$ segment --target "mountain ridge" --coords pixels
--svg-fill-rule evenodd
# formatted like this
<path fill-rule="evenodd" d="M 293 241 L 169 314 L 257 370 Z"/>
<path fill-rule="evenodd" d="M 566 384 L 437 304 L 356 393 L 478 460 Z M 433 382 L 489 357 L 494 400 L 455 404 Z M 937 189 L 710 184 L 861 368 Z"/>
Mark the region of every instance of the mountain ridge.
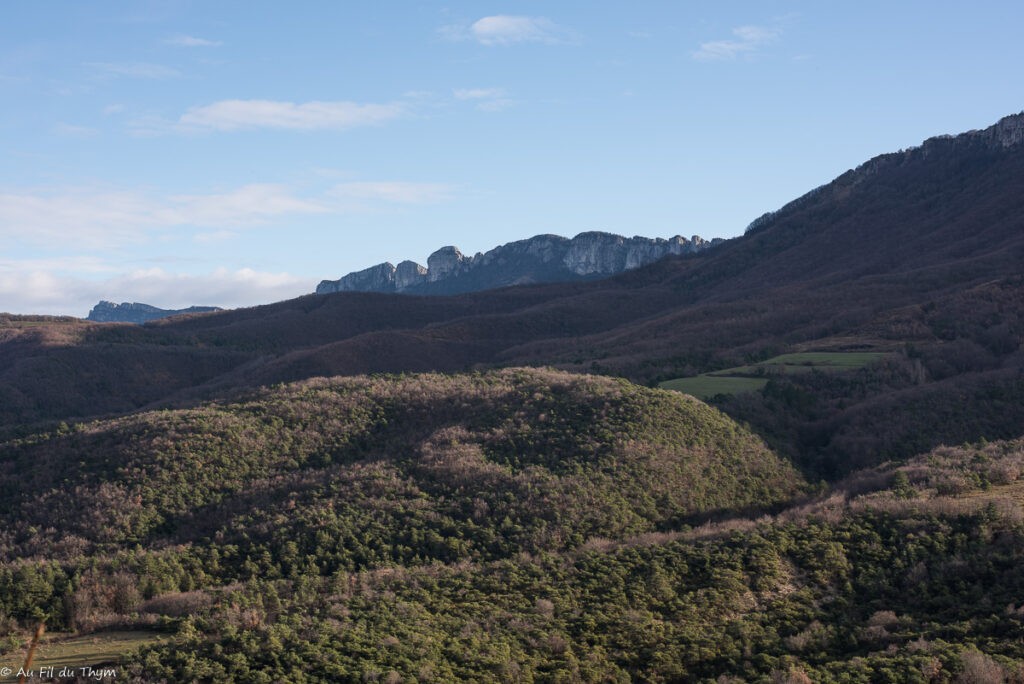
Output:
<path fill-rule="evenodd" d="M 123 322 L 139 324 L 154 320 L 185 314 L 210 313 L 224 310 L 222 308 L 213 306 L 193 306 L 182 309 L 163 309 L 147 304 L 136 302 L 123 302 L 119 304 L 106 300 L 102 300 L 90 310 L 86 320 L 97 322 Z"/>
<path fill-rule="evenodd" d="M 886 168 L 891 168 L 915 159 L 923 159 L 934 154 L 957 147 L 975 146 L 995 151 L 1003 150 L 1024 143 L 1024 111 L 1016 114 L 1007 115 L 991 126 L 981 129 L 976 129 L 957 134 L 942 134 L 925 139 L 921 144 L 898 151 L 880 154 L 841 174 L 830 182 L 818 186 L 773 211 L 768 211 L 752 221 L 744 231 L 745 235 L 758 230 L 780 214 L 800 208 L 821 193 L 837 185 L 850 186 L 858 183 Z"/>
<path fill-rule="evenodd" d="M 1014 437 L 1024 429 L 1015 406 L 1024 404 L 1024 384 L 1017 375 L 1024 366 L 1024 282 L 1019 273 L 1024 254 L 1024 152 L 1014 141 L 1014 117 L 1002 125 L 1009 133 L 973 133 L 928 144 L 929 153 L 883 155 L 875 172 L 843 175 L 774 213 L 764 226 L 697 256 L 673 257 L 604 279 L 525 285 L 442 297 L 355 292 L 312 295 L 247 309 L 162 320 L 139 326 L 31 322 L 15 318 L 0 327 L 0 425 L 66 420 L 213 398 L 240 389 L 321 376 L 438 371 L 453 372 L 509 366 L 550 366 L 571 371 L 617 375 L 645 385 L 745 365 L 787 352 L 856 350 L 887 353 L 884 364 L 852 374 L 873 388 L 868 392 L 839 378 L 773 378 L 765 394 L 744 395 L 725 407 L 779 440 L 775 446 L 831 477 L 859 458 L 865 466 L 883 452 L 896 457 L 943 442 Z M 922 409 L 909 415 L 887 409 L 897 394 Z M 806 408 L 795 411 L 792 397 L 810 397 Z M 932 420 L 939 415 L 959 415 L 958 420 Z"/>
<path fill-rule="evenodd" d="M 551 234 L 545 234 L 504 244 L 483 253 L 467 256 L 454 246 L 441 247 L 429 256 L 425 267 L 408 259 L 396 265 L 386 262 L 347 275 L 337 280 L 324 280 L 316 287 L 316 294 L 354 291 L 415 294 L 448 295 L 514 285 L 577 280 L 604 277 L 643 266 L 666 257 L 700 253 L 723 242 L 720 238 L 706 240 L 696 235 L 689 239 L 678 235 L 668 239 L 635 236 L 631 238 L 599 231 L 579 233 L 571 239 Z"/>

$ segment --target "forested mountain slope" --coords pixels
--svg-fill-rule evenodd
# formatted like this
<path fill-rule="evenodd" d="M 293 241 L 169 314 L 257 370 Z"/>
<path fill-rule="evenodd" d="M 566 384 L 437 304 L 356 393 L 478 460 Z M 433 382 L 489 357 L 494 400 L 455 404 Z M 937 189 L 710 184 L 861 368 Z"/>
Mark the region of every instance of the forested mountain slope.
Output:
<path fill-rule="evenodd" d="M 0 333 L 0 386 L 3 424 L 119 412 L 167 398 L 189 388 L 250 386 L 311 376 L 385 371 L 462 370 L 483 365 L 555 364 L 571 369 L 598 370 L 647 381 L 807 345 L 894 349 L 908 343 L 1002 337 L 993 354 L 1019 341 L 1020 265 L 1024 260 L 1024 146 L 1016 136 L 1022 117 L 1017 115 L 983 131 L 929 140 L 921 147 L 876 158 L 756 222 L 746 236 L 729 241 L 704 256 L 663 261 L 608 280 L 586 283 L 520 287 L 449 297 L 399 297 L 355 292 L 303 298 L 260 307 L 159 322 L 140 327 L 79 325 L 7 316 Z M 985 283 L 1009 292 L 1000 322 L 981 321 L 971 328 L 931 330 L 893 326 L 892 320 L 914 306 L 953 309 Z M 59 396 L 41 379 L 62 379 Z"/>
<path fill-rule="evenodd" d="M 508 370 L 481 374 L 322 379 L 260 390 L 220 402 L 89 423 L 4 443 L 3 559 L 0 563 L 0 662 L 18 656 L 24 637 L 41 618 L 54 631 L 72 629 L 100 644 L 129 628 L 151 639 L 118 663 L 119 676 L 139 681 L 821 681 L 1005 681 L 1022 675 L 1021 559 L 1024 554 L 1020 477 L 1024 456 L 1020 440 L 937 449 L 907 463 L 864 470 L 813 497 L 795 471 L 729 418 L 683 395 L 547 370 Z"/>
<path fill-rule="evenodd" d="M 1024 433 L 1024 278 L 1024 148 L 1020 114 L 982 131 L 926 141 L 921 147 L 879 157 L 754 222 L 746 234 L 700 256 L 667 260 L 604 281 L 518 287 L 447 297 L 420 297 L 351 292 L 314 296 L 247 309 L 161 321 L 142 326 L 90 325 L 72 320 L 6 316 L 0 323 L 0 433 L 12 436 L 57 422 L 211 399 L 238 389 L 315 377 L 380 372 L 462 371 L 500 366 L 555 366 L 569 370 L 618 375 L 646 384 L 760 361 L 788 351 L 868 351 L 886 354 L 880 362 L 852 373 L 774 377 L 762 392 L 715 399 L 724 410 L 748 423 L 813 477 L 836 477 L 887 458 L 906 458 L 942 443 L 1014 437 Z"/>

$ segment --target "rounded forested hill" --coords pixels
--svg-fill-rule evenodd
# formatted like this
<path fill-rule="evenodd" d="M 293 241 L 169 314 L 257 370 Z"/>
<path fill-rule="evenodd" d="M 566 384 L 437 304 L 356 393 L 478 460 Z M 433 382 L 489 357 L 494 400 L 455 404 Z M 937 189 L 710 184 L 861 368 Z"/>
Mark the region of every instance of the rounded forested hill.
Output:
<path fill-rule="evenodd" d="M 155 411 L 68 427 L 1 444 L 0 562 L 33 556 L 66 561 L 114 551 L 199 554 L 208 583 L 260 574 L 281 576 L 315 566 L 320 573 L 392 564 L 508 557 L 514 553 L 573 548 L 592 538 L 616 538 L 677 528 L 714 512 L 755 510 L 789 500 L 806 485 L 792 466 L 772 453 L 758 438 L 716 410 L 686 395 L 640 387 L 622 380 L 535 369 L 510 369 L 474 374 L 320 378 L 260 390 L 187 409 Z"/>

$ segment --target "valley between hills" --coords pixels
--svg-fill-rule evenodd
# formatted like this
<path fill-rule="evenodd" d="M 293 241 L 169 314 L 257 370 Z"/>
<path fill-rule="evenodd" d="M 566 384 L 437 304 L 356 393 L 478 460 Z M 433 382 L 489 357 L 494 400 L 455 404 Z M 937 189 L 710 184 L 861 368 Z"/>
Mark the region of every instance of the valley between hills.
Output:
<path fill-rule="evenodd" d="M 40 316 L 0 315 L 0 665 L 16 667 L 37 624 L 46 624 L 39 662 L 115 667 L 118 681 L 1004 682 L 1024 679 L 1024 272 L 1024 115 L 1014 115 L 984 130 L 927 140 L 919 147 L 875 158 L 752 223 L 745 235 L 601 279 L 529 284 L 443 295 L 332 292 L 245 309 L 187 314 L 134 326 Z"/>

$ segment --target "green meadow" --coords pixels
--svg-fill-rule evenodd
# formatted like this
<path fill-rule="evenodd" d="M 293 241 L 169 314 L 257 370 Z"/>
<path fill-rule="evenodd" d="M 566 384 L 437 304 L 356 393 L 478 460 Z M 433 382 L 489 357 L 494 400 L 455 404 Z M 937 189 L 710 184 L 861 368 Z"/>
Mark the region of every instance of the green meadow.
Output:
<path fill-rule="evenodd" d="M 721 394 L 738 394 L 762 390 L 771 377 L 793 373 L 801 373 L 813 371 L 842 371 L 860 368 L 881 358 L 885 354 L 877 352 L 800 352 L 780 355 L 755 364 L 740 366 L 690 377 L 672 379 L 658 384 L 661 388 L 683 392 L 704 399 Z"/>

